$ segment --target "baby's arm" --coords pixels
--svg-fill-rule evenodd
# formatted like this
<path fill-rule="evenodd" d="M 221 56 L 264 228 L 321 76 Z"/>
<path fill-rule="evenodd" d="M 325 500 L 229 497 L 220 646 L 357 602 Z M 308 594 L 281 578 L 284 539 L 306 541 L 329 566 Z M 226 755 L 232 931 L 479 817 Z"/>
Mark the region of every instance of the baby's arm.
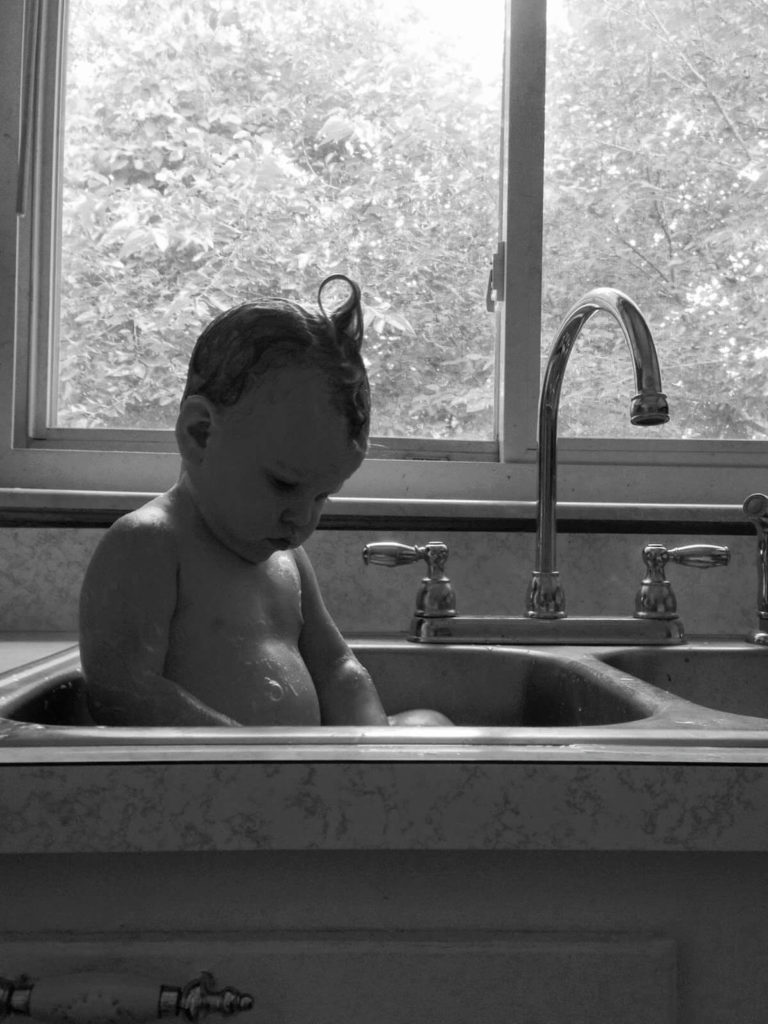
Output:
<path fill-rule="evenodd" d="M 133 513 L 116 522 L 101 540 L 86 572 L 80 600 L 80 642 L 82 662 L 91 707 L 99 724 L 142 726 L 186 726 L 233 725 L 237 723 L 199 701 L 179 685 L 163 676 L 171 620 L 176 606 L 178 565 L 172 534 L 162 523 L 149 521 Z"/>
<path fill-rule="evenodd" d="M 313 568 L 303 549 L 299 548 L 294 552 L 301 579 L 303 624 L 299 645 L 301 655 L 314 681 L 320 704 L 323 725 L 388 725 L 388 720 L 375 687 L 367 671 L 354 656 L 325 607 Z"/>
<path fill-rule="evenodd" d="M 433 726 L 451 726 L 452 721 L 440 712 L 426 709 L 409 710 L 387 717 L 374 684 L 369 674 L 356 658 L 344 640 L 324 604 L 314 571 L 305 552 L 300 548 L 295 553 L 302 583 L 302 608 L 304 623 L 300 640 L 300 652 L 314 680 L 320 704 L 323 725 L 338 724 Z"/>

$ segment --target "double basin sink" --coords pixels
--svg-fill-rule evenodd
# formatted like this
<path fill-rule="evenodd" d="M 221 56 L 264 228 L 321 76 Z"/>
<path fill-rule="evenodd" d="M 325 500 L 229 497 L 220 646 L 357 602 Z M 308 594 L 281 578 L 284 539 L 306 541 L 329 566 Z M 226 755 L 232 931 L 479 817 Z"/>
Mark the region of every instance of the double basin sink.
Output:
<path fill-rule="evenodd" d="M 684 744 L 768 746 L 768 649 L 735 640 L 693 640 L 677 646 L 497 646 L 413 644 L 404 639 L 367 638 L 352 641 L 352 648 L 373 677 L 388 714 L 419 707 L 439 709 L 455 723 L 455 727 L 376 729 L 364 727 L 195 729 L 102 728 L 89 719 L 77 647 L 0 675 L 0 751 L 8 748 L 169 744 L 172 748 L 190 742 L 235 745 L 328 744 L 492 744 Z"/>
<path fill-rule="evenodd" d="M 624 725 L 647 732 L 663 730 L 765 730 L 768 742 L 768 649 L 739 641 L 700 640 L 676 646 L 637 646 L 457 647 L 403 646 L 396 653 L 374 643 L 361 643 L 357 652 L 377 684 L 389 714 L 415 706 L 435 706 L 458 724 L 483 727 L 583 730 Z"/>

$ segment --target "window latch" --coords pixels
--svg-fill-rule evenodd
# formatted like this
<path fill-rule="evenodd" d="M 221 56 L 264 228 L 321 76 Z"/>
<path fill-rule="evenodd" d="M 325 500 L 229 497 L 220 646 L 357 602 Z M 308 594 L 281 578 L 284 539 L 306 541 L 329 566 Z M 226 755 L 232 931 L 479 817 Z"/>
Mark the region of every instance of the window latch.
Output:
<path fill-rule="evenodd" d="M 495 304 L 504 300 L 504 280 L 505 246 L 503 241 L 498 244 L 497 250 L 492 259 L 486 295 L 486 308 L 488 312 L 495 312 Z"/>

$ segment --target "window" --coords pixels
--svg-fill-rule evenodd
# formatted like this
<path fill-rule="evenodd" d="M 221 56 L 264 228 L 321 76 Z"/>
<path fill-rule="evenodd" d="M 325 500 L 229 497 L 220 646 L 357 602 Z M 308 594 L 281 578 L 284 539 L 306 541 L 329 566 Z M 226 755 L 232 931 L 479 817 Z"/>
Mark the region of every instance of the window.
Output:
<path fill-rule="evenodd" d="M 637 300 L 653 328 L 673 419 L 665 428 L 643 431 L 628 426 L 629 360 L 614 327 L 595 316 L 576 347 L 566 377 L 560 421 L 560 500 L 736 503 L 762 485 L 761 468 L 768 460 L 768 351 L 758 325 L 765 307 L 768 243 L 763 212 L 768 184 L 768 10 L 757 0 L 725 8 L 714 0 L 522 0 L 451 3 L 422 0 L 154 0 L 16 0 L 2 9 L 6 123 L 20 110 L 19 231 L 9 202 L 0 209 L 3 240 L 18 238 L 17 268 L 2 264 L 3 283 L 17 280 L 16 332 L 3 334 L 0 365 L 15 368 L 0 384 L 12 444 L 0 454 L 2 485 L 134 490 L 163 490 L 175 477 L 177 463 L 170 431 L 189 349 L 205 320 L 257 290 L 310 300 L 322 275 L 342 270 L 362 280 L 367 309 L 367 349 L 376 405 L 376 447 L 347 492 L 363 496 L 529 498 L 535 497 L 536 415 L 540 368 L 560 319 L 574 300 L 594 285 L 615 285 Z M 16 192 L 16 153 L 5 140 L 0 172 Z"/>
<path fill-rule="evenodd" d="M 244 299 L 264 294 L 311 300 L 326 273 L 345 272 L 365 284 L 369 368 L 376 395 L 374 432 L 385 437 L 493 439 L 494 322 L 484 306 L 486 267 L 496 239 L 504 6 L 497 0 L 481 0 L 474 6 L 419 0 L 169 0 L 70 0 L 62 173 L 61 287 L 52 427 L 172 429 L 192 341 L 212 316 Z"/>
<path fill-rule="evenodd" d="M 647 0 L 634 4 L 604 0 L 600 3 L 565 2 L 551 7 L 547 85 L 547 148 L 545 157 L 544 334 L 550 336 L 581 275 L 619 287 L 637 299 L 653 327 L 673 417 L 658 435 L 664 439 L 765 440 L 768 428 L 768 351 L 761 336 L 768 288 L 768 250 L 765 215 L 768 180 L 768 124 L 764 113 L 768 89 L 768 8 L 763 2 L 723 5 L 710 0 Z M 623 360 L 610 358 L 608 374 L 604 366 L 616 334 L 598 339 L 584 353 L 593 378 L 586 397 L 578 372 L 572 380 L 574 402 L 562 426 L 568 435 L 621 437 L 630 435 L 619 371 L 627 369 Z"/>

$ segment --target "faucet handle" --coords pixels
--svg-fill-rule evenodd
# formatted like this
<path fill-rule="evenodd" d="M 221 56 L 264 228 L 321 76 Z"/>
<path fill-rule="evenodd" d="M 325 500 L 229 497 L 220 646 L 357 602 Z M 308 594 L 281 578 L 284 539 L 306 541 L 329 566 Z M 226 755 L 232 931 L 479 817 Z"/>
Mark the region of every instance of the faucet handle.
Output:
<path fill-rule="evenodd" d="M 728 547 L 708 544 L 693 544 L 667 550 L 668 560 L 686 566 L 705 569 L 707 568 L 728 565 L 730 558 L 730 552 Z"/>
<path fill-rule="evenodd" d="M 367 544 L 362 553 L 365 564 L 392 567 L 413 563 L 422 560 L 426 562 L 428 569 L 428 576 L 424 577 L 417 595 L 415 614 L 421 618 L 443 618 L 456 616 L 456 599 L 450 579 L 444 574 L 449 552 L 447 545 L 440 541 L 431 541 L 422 546 L 408 545 L 397 542 L 384 541 Z"/>
<path fill-rule="evenodd" d="M 695 544 L 669 549 L 664 544 L 650 543 L 643 548 L 642 556 L 646 566 L 646 574 L 637 593 L 635 603 L 635 617 L 650 619 L 677 619 L 677 602 L 670 582 L 666 579 L 665 566 L 671 561 L 681 565 L 703 569 L 729 564 L 730 552 L 727 547 L 707 544 Z"/>
<path fill-rule="evenodd" d="M 439 541 L 431 541 L 422 546 L 410 545 L 392 541 L 368 543 L 363 550 L 363 559 L 366 564 L 394 567 L 423 560 L 427 563 L 430 578 L 438 579 L 443 576 L 449 553 L 447 545 Z"/>
<path fill-rule="evenodd" d="M 368 543 L 363 549 L 363 559 L 366 565 L 378 565 L 388 567 L 394 567 L 419 561 L 424 555 L 425 549 L 414 545 L 409 545 L 392 541 Z"/>

